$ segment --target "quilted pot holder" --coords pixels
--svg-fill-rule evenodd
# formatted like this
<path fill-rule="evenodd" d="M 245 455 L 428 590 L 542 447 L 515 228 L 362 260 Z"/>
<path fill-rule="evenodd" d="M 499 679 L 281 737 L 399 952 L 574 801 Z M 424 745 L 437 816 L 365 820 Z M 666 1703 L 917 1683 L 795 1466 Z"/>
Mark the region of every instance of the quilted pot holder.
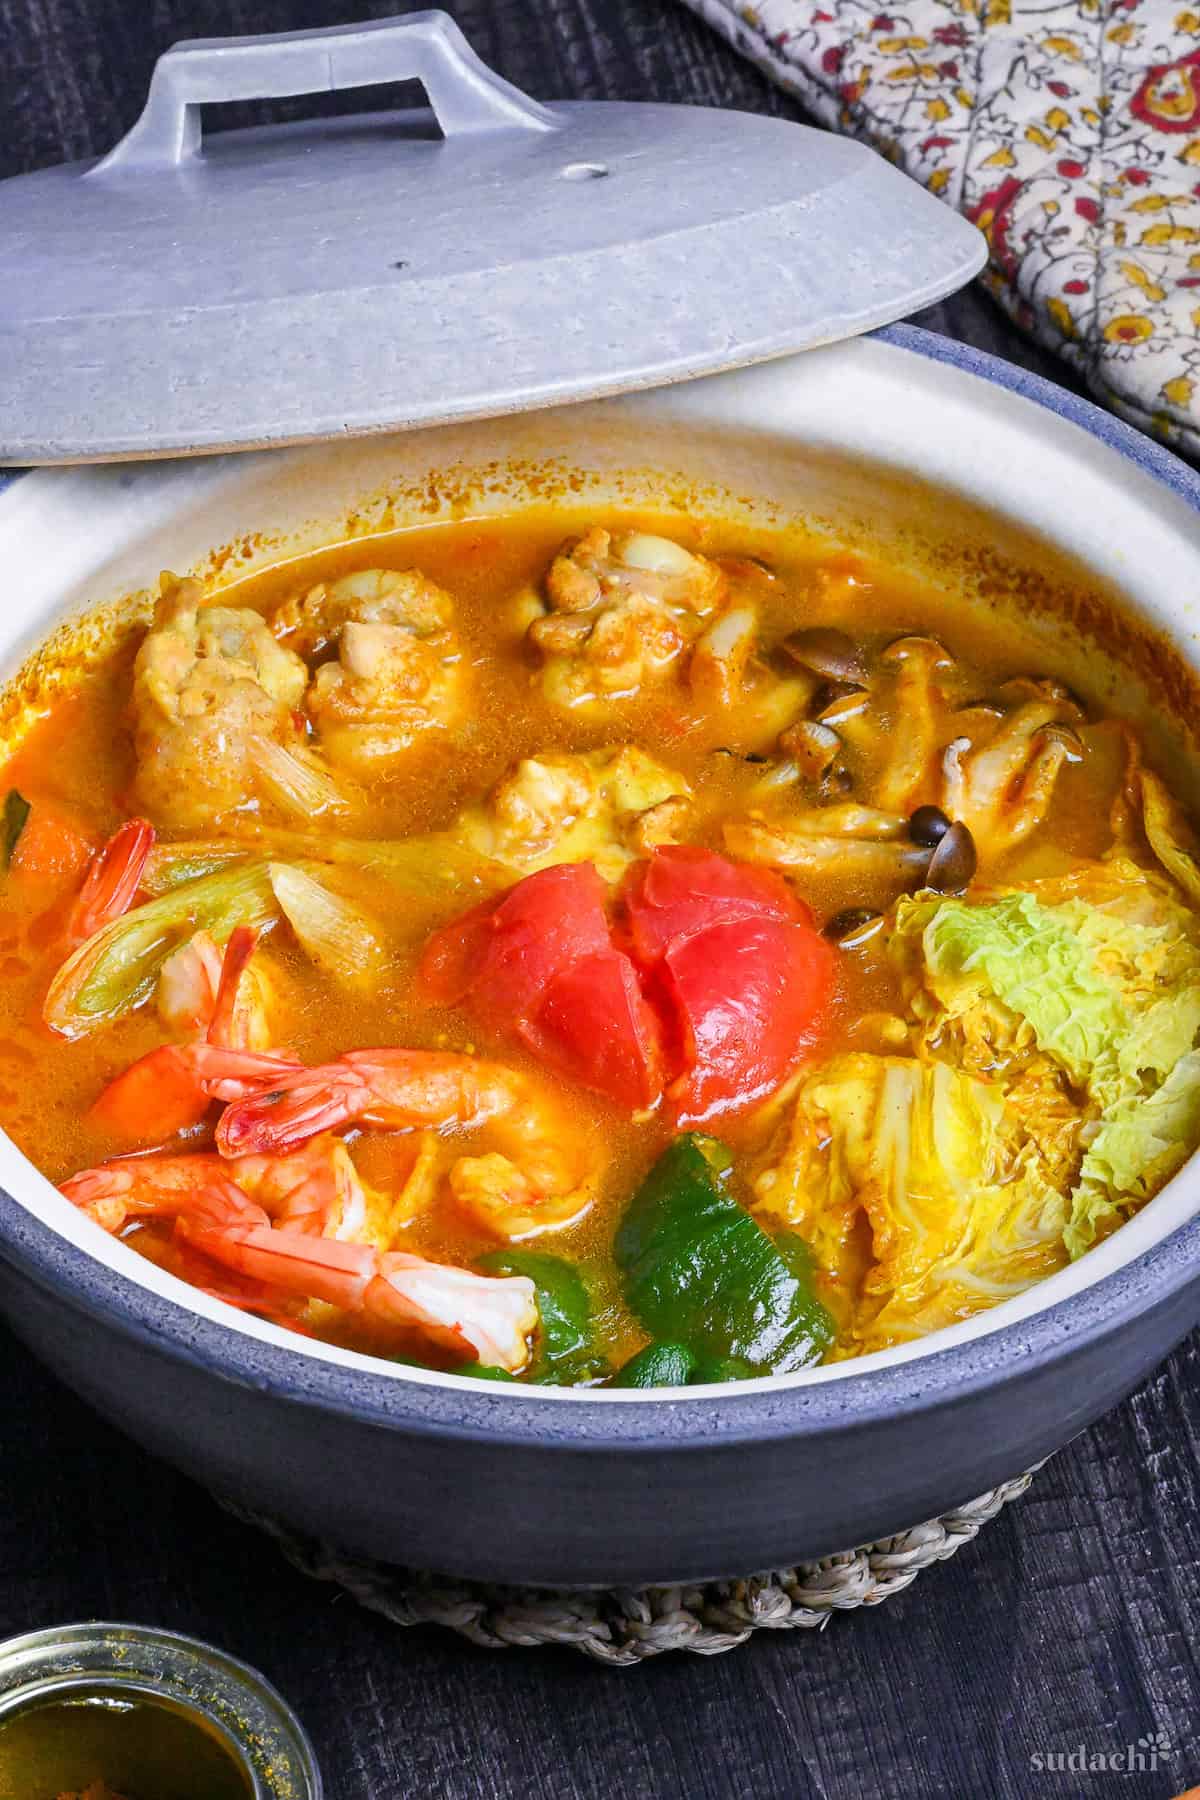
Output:
<path fill-rule="evenodd" d="M 863 138 L 981 226 L 992 248 L 984 282 L 1019 326 L 1078 369 L 1100 401 L 1189 454 L 1200 455 L 1200 9 L 1170 0 L 1073 0 L 1067 4 L 1033 4 L 1018 0 L 912 0 L 886 11 L 886 0 L 687 0 L 693 9 L 798 98 L 818 123 Z"/>

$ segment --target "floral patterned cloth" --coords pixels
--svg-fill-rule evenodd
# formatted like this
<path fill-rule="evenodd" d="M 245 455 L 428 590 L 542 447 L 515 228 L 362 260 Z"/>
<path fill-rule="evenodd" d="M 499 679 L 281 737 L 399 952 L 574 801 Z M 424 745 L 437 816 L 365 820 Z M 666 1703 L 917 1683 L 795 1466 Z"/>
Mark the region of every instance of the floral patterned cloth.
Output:
<path fill-rule="evenodd" d="M 695 10 L 800 99 L 820 123 L 862 137 L 980 225 L 992 246 L 985 282 L 1017 323 L 1080 370 L 1099 400 L 1192 455 L 1200 454 L 1200 0 L 1094 0 L 854 0 L 688 0 Z"/>

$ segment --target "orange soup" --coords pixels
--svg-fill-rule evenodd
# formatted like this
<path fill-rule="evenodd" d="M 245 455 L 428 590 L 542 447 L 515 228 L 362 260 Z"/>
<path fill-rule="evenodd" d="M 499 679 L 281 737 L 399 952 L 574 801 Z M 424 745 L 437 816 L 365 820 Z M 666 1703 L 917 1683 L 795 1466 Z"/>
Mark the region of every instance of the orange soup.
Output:
<path fill-rule="evenodd" d="M 95 1223 L 193 1286 L 296 1331 L 384 1357 L 516 1382 L 648 1386 L 746 1378 L 883 1349 L 971 1316 L 1066 1265 L 1152 1196 L 1200 1140 L 1200 873 L 1187 823 L 1131 730 L 1043 673 L 1017 631 L 875 561 L 740 525 L 551 509 L 365 539 L 218 589 L 165 575 L 155 620 L 52 703 L 5 771 L 0 892 L 0 1119 L 16 1141 Z"/>

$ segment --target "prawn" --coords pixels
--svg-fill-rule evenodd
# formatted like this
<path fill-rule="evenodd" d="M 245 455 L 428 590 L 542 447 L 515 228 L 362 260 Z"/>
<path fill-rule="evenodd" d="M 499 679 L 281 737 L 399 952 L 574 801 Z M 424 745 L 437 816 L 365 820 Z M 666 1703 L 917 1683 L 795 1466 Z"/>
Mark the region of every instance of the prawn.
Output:
<path fill-rule="evenodd" d="M 92 861 L 68 919 L 65 935 L 67 946 L 73 950 L 128 910 L 136 896 L 155 837 L 154 829 L 145 819 L 131 819 L 122 824 Z"/>
<path fill-rule="evenodd" d="M 133 1218 L 170 1212 L 192 1193 L 229 1180 L 264 1210 L 272 1222 L 295 1231 L 361 1241 L 366 1232 L 367 1196 L 346 1146 L 332 1135 L 322 1135 L 288 1156 L 252 1155 L 226 1161 L 214 1152 L 159 1153 L 115 1158 L 74 1175 L 62 1184 L 61 1191 L 106 1230 L 117 1233 Z"/>
<path fill-rule="evenodd" d="M 203 1037 L 231 1049 L 262 1051 L 274 1049 L 268 1014 L 268 989 L 261 971 L 252 960 L 257 934 L 248 927 L 235 929 L 224 954 L 208 932 L 198 931 L 165 960 L 158 976 L 157 1007 L 161 1023 L 181 1037 Z"/>
<path fill-rule="evenodd" d="M 266 1208 L 248 1195 L 210 1158 L 128 1159 L 118 1176 L 115 1163 L 81 1173 L 63 1184 L 62 1193 L 108 1231 L 118 1231 L 131 1215 L 174 1218 L 176 1232 L 186 1243 L 245 1280 L 264 1284 L 271 1296 L 250 1303 L 291 1325 L 285 1306 L 298 1300 L 324 1302 L 374 1325 L 415 1328 L 435 1342 L 487 1365 L 517 1371 L 528 1361 L 528 1337 L 538 1324 L 537 1292 L 528 1277 L 485 1277 L 408 1253 L 327 1238 L 273 1224 Z"/>
<path fill-rule="evenodd" d="M 251 978 L 247 966 L 258 939 L 255 929 L 241 925 L 232 934 L 221 965 L 221 974 L 205 1035 L 191 1042 L 161 1046 L 140 1058 L 108 1085 L 90 1110 L 92 1120 L 114 1135 L 132 1141 L 161 1140 L 202 1122 L 213 1099 L 232 1102 L 303 1067 L 287 1054 L 254 1047 L 267 1034 L 260 1018 L 248 1011 L 242 997 L 244 983 Z M 198 951 L 199 974 L 204 975 L 205 956 Z"/>
<path fill-rule="evenodd" d="M 573 1137 L 559 1110 L 526 1076 L 503 1065 L 457 1053 L 395 1048 L 352 1051 L 329 1063 L 287 1075 L 228 1106 L 217 1129 L 217 1146 L 225 1157 L 287 1150 L 318 1132 L 353 1123 L 396 1130 L 431 1128 L 441 1133 L 490 1125 L 503 1150 L 459 1158 L 449 1170 L 449 1187 L 459 1207 L 490 1234 L 511 1242 L 576 1222 L 590 1206 L 587 1160 L 569 1149 Z"/>

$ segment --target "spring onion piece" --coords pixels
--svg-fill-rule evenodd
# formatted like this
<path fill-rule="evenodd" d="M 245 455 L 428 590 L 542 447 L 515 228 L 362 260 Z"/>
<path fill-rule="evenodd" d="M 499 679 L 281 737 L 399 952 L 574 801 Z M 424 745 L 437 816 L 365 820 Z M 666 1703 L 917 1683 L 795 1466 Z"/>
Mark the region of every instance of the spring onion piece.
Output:
<path fill-rule="evenodd" d="M 197 930 L 206 930 L 223 943 L 239 923 L 258 927 L 278 918 L 279 908 L 266 863 L 258 859 L 190 882 L 130 911 L 92 936 L 69 957 L 52 980 L 43 1009 L 46 1023 L 63 1036 L 74 1040 L 131 1011 L 153 992 L 162 963 L 176 945 Z"/>
<path fill-rule="evenodd" d="M 260 735 L 249 740 L 248 751 L 258 789 L 283 811 L 301 818 L 309 818 L 326 813 L 347 812 L 350 802 L 333 775 L 310 751 L 300 748 L 290 751 L 273 740 Z"/>
<path fill-rule="evenodd" d="M 31 804 L 14 788 L 9 790 L 4 801 L 3 814 L 0 820 L 0 852 L 5 868 L 10 866 L 15 848 L 31 811 Z"/>
<path fill-rule="evenodd" d="M 295 865 L 273 862 L 268 865 L 269 879 L 279 906 L 304 950 L 318 966 L 346 985 L 360 986 L 378 977 L 388 961 L 385 945 L 360 909 Z"/>
<path fill-rule="evenodd" d="M 683 1345 L 702 1367 L 717 1369 L 716 1380 L 795 1371 L 817 1362 L 833 1340 L 833 1322 L 813 1291 L 810 1270 L 801 1262 L 793 1235 L 781 1249 L 726 1188 L 733 1157 L 724 1145 L 696 1133 L 679 1137 L 658 1160 L 629 1205 L 614 1242 L 616 1259 L 625 1276 L 627 1300 L 645 1327 L 663 1342 Z"/>
<path fill-rule="evenodd" d="M 154 897 L 165 894 L 187 883 L 218 872 L 234 863 L 248 861 L 253 853 L 249 846 L 235 842 L 187 840 L 175 843 L 156 842 L 147 861 L 142 878 L 142 887 Z"/>
<path fill-rule="evenodd" d="M 437 895 L 449 888 L 477 887 L 482 894 L 511 884 L 512 870 L 437 833 L 403 840 L 347 838 L 260 825 L 255 820 L 235 818 L 227 821 L 227 835 L 219 838 L 182 840 L 157 846 L 150 861 L 148 881 L 154 891 L 163 891 L 180 879 L 190 879 L 240 857 L 263 856 L 350 867 L 391 882 L 410 893 Z M 175 866 L 188 867 L 193 873 L 174 877 Z"/>

